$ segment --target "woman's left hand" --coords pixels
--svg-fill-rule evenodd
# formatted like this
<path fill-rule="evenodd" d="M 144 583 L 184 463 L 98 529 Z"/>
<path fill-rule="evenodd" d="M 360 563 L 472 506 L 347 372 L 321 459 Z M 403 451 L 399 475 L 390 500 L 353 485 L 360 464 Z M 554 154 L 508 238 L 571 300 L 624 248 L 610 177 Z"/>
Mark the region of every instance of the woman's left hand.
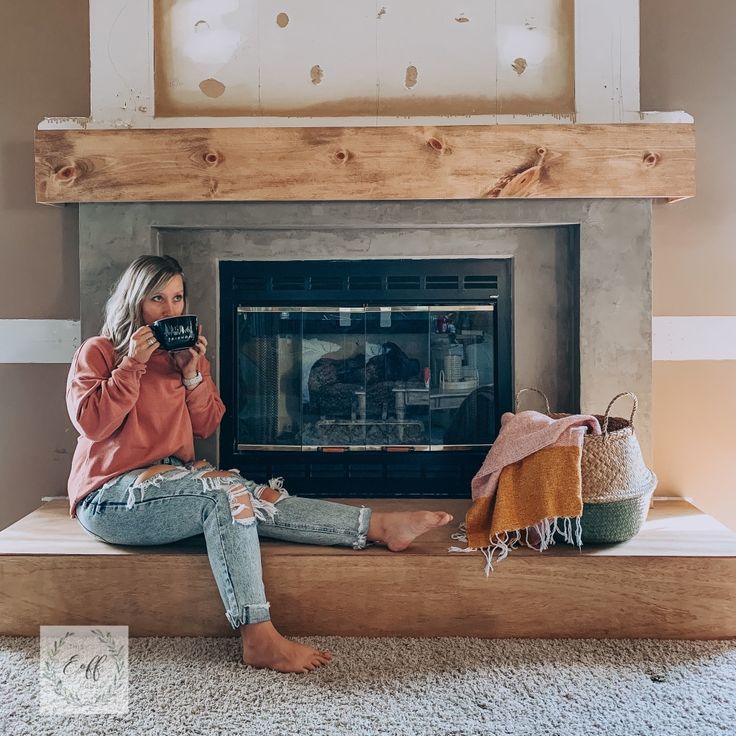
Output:
<path fill-rule="evenodd" d="M 182 374 L 182 377 L 186 379 L 195 377 L 199 369 L 200 358 L 205 355 L 207 345 L 207 341 L 202 332 L 202 328 L 200 324 L 198 341 L 194 348 L 190 348 L 170 353 L 175 364 Z"/>

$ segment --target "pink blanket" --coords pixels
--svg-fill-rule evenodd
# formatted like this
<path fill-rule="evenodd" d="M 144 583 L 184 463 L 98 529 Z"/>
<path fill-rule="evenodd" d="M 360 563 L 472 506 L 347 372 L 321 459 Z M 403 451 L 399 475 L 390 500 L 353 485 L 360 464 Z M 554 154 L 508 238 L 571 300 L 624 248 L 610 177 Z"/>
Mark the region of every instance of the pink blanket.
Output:
<path fill-rule="evenodd" d="M 593 415 L 572 415 L 557 419 L 536 411 L 524 411 L 517 414 L 509 412 L 502 415 L 500 432 L 480 469 L 474 477 L 471 484 L 473 499 L 495 495 L 501 472 L 505 466 L 515 463 L 548 446 L 582 444 L 582 437 L 589 428 L 596 435 L 602 434 L 598 420 Z"/>

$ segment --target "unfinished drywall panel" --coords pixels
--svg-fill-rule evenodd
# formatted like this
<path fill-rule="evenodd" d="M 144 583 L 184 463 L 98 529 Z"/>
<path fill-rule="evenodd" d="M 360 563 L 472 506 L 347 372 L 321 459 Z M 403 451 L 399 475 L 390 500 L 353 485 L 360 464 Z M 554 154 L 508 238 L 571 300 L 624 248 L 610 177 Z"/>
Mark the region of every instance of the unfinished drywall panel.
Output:
<path fill-rule="evenodd" d="M 376 44 L 375 40 L 376 12 L 375 0 L 352 0 L 348 3 L 331 0 L 259 0 L 259 46 L 261 101 L 261 114 L 288 116 L 370 116 L 376 114 Z"/>
<path fill-rule="evenodd" d="M 91 0 L 89 5 L 90 23 L 90 107 L 92 119 L 104 120 L 108 127 L 128 127 L 153 117 L 152 66 L 153 44 L 152 40 L 153 10 L 149 2 L 122 0 Z"/>
<path fill-rule="evenodd" d="M 376 38 L 379 90 L 378 114 L 384 116 L 437 115 L 496 115 L 496 91 L 494 2 L 486 0 L 428 0 L 416 1 L 388 0 L 378 5 Z"/>
<path fill-rule="evenodd" d="M 635 121 L 640 114 L 639 73 L 640 28 L 639 9 L 639 0 L 577 0 L 575 11 L 575 41 L 576 75 L 575 88 L 577 122 L 598 122 L 602 119 Z"/>
<path fill-rule="evenodd" d="M 525 115 L 542 113 L 573 116 L 575 109 L 574 0 L 496 0 L 497 89 L 499 114 Z"/>
<path fill-rule="evenodd" d="M 469 0 L 461 6 L 452 0 L 406 0 L 352 0 L 348 3 L 246 0 L 90 0 L 92 97 L 90 118 L 45 118 L 39 128 L 116 128 L 327 126 L 404 125 L 408 119 L 419 125 L 528 123 L 531 116 L 537 123 L 693 122 L 685 113 L 648 113 L 639 111 L 638 0 Z M 168 37 L 163 24 L 153 22 L 178 5 L 192 14 L 178 40 Z M 210 47 L 229 60 L 189 59 L 187 36 L 196 45 L 219 39 Z"/>
<path fill-rule="evenodd" d="M 336 4 L 330 0 L 313 0 L 308 4 L 294 0 L 159 0 L 154 4 L 156 116 L 239 115 L 284 116 L 397 116 L 432 115 L 558 114 L 574 112 L 574 0 L 404 0 L 385 1 L 365 0 Z"/>
<path fill-rule="evenodd" d="M 258 3 L 251 0 L 157 0 L 154 4 L 155 89 L 155 116 L 218 115 L 253 115 L 259 112 L 258 38 Z"/>

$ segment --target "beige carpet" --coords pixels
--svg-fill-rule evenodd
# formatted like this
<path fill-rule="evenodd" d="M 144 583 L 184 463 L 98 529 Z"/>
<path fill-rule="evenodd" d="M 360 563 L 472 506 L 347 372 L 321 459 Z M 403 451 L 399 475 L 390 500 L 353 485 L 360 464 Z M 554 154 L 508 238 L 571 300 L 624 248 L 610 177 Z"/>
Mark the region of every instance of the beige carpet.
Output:
<path fill-rule="evenodd" d="M 39 639 L 0 637 L 0 735 L 68 735 L 72 736 L 166 734 L 326 735 L 439 735 L 628 736 L 705 736 L 736 733 L 736 642 L 716 642 L 430 639 L 375 639 L 315 638 L 303 640 L 333 650 L 334 663 L 309 675 L 282 675 L 239 665 L 239 639 L 130 638 L 129 714 L 50 716 L 39 711 Z"/>

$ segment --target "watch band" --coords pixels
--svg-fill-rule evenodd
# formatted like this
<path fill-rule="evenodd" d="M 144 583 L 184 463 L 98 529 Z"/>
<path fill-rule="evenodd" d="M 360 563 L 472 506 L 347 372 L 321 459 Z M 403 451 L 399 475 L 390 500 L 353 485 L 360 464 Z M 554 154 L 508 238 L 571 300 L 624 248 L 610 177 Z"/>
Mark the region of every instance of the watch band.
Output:
<path fill-rule="evenodd" d="M 195 376 L 189 379 L 182 378 L 183 385 L 188 388 L 192 388 L 200 384 L 203 380 L 202 374 L 199 371 Z"/>

